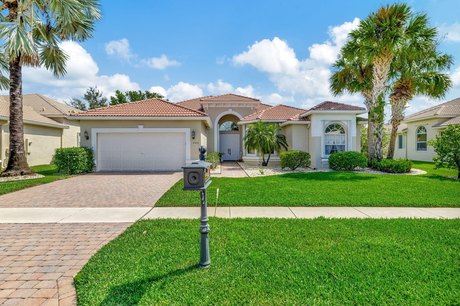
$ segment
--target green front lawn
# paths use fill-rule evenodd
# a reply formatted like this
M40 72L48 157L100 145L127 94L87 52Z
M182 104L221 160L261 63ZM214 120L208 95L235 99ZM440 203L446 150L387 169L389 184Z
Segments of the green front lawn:
M219 197L217 205L222 206L397 206L442 207L446 206L460 207L460 180L447 178L456 174L455 170L434 169L434 163L420 162L414 162L414 168L419 168L429 172L425 175L412 176L406 175L382 175L346 172L298 173L252 178L214 178L212 183L208 190L208 206L216 206L216 189L219 188ZM159 199L155 206L199 206L199 196L196 192L182 191L183 181L177 183Z
M135 224L119 237L101 249L75 278L79 305L275 305L338 305L349 304L396 305L455 305L460 301L460 220L412 220L404 219L382 220L322 219L306 220L240 219L211 219L210 243L212 264L209 269L201 270L196 266L199 255L199 222L195 220L172 220L142 221Z
M57 169L55 165L40 165L31 167L35 172L44 175L45 177L37 179L26 180L18 181L4 182L0 182L0 195L12 192L26 188L47 183L51 182L68 177L68 175L61 174L57 172Z

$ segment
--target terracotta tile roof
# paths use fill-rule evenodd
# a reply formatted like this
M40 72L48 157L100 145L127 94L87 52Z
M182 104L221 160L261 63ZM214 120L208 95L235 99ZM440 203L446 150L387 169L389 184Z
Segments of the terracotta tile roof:
M212 102L219 101L242 101L255 102L259 102L260 100L258 99L240 95L236 94L226 94L218 96L213 96L207 97L204 101Z
M203 96L205 97L201 97L183 101L175 103L178 105L201 111L203 110L202 103L201 103L203 100L213 96Z
M460 98L455 99L432 107L415 113L406 117L405 120L411 120L409 121L428 118L445 117L453 117L460 116Z
M300 115L307 111L304 109L294 107L280 104L275 106L269 107L260 111L244 117L241 121L268 120L282 121L293 120L300 120Z
M206 113L160 99L147 99L145 100L99 108L72 115L78 117L152 117L207 117Z
M42 115L37 112L30 106L24 105L23 108L23 117L24 123L32 124L36 125L49 126L59 128L65 128L68 126L55 121ZM0 96L0 119L2 118L8 121L9 117L9 105L10 105L8 96Z
M309 109L309 111L321 111L325 110L327 111L331 110L344 111L361 111L361 110L365 111L365 108L347 104L335 102L327 101L325 101Z

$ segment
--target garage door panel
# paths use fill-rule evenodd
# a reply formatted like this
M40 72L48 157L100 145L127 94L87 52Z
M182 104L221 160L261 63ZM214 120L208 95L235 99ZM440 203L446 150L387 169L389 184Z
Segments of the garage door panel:
M162 132L160 133L108 133L98 134L98 155L97 159L99 171L161 171L180 170L185 163L185 133Z

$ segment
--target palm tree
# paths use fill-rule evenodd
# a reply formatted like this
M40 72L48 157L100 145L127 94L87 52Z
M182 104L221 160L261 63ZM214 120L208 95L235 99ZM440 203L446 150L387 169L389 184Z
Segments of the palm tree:
M389 99L391 107L391 118L390 122L392 126L389 148L387 158L393 159L398 127L404 118L404 112L409 101L416 95L424 95L433 98L442 98L445 94L452 84L449 75L443 72L452 65L454 59L449 55L440 53L436 50L437 46L437 37L438 33L437 29L428 26L428 17L424 14L418 16L413 20L419 25L413 27L417 32L410 36L409 39L398 51L391 68L392 81Z
M68 39L83 41L90 37L94 29L94 24L101 16L99 8L100 4L97 0L1 0L0 29L1 50L0 61L0 85L4 89L9 88L10 96L10 118L9 127L10 139L8 164L1 176L12 176L28 174L32 172L28 166L24 148L23 119L22 66L37 67L41 66L52 71L56 77L61 77L66 73L65 64L68 57L59 45L60 41ZM6 75L9 71L9 81Z
M372 66L371 88L369 100L366 101L369 115L368 122L369 133L372 139L369 143L369 158L380 160L383 158L382 140L383 136L384 110L385 103L384 98L391 67L396 51L405 37L412 34L412 30L414 23L410 20L413 16L411 9L405 4L393 4L382 7L375 12L370 14L367 18L361 21L359 27L350 33L350 38L341 51L342 57L352 62L357 62L364 66Z
M244 139L244 145L247 150L257 150L262 156L262 166L267 166L270 160L271 154L276 151L277 152L284 148L286 151L288 147L285 135L280 134L280 128L278 124L262 122L259 121L253 125L249 126L246 132ZM267 160L265 160L265 154L269 154Z
M372 77L372 65L361 63L354 59L341 57L333 64L333 73L330 79L330 89L335 96L346 93L354 94L358 93L361 94L364 100L364 103L368 111L368 118L370 118L371 105L372 85L371 81ZM373 127L368 124L367 134L368 144L373 141L372 135ZM372 156L370 150L374 150L372 145L368 145L368 156Z

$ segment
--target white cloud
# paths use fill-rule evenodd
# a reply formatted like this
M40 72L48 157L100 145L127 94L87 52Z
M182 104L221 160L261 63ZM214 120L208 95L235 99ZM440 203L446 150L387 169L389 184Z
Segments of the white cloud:
M257 42L250 46L247 51L238 54L233 57L233 62L242 65L250 65L259 70L268 74L268 78L278 88L280 97L284 93L289 96L303 99L308 105L310 100L315 100L315 104L324 100L331 100L333 97L329 89L329 79L331 75L330 65L336 60L340 50L346 42L349 33L359 25L360 20L356 17L353 21L344 23L334 27L330 27L328 31L329 39L323 43L319 44L314 44L309 47L309 57L305 59L299 59L292 48L290 48L287 42L275 37L271 40L267 39ZM358 99L357 98L346 97L351 99L350 103ZM271 97L274 101L282 99L276 99L276 96Z
M219 79L218 81L214 83L210 83L207 85L207 89L210 94L215 95L220 95L233 92L234 90L234 88L232 84L225 82Z
M159 57L154 57L140 60L141 63L146 65L153 69L162 70L168 67L177 66L181 65L180 64L179 62L174 60L171 60L164 54Z
M286 42L275 36L272 40L265 39L259 42L256 42L244 52L233 57L234 63L242 65L248 64L253 66L262 72L266 72L274 74L289 74L294 73L298 70L299 62L296 57L294 50L288 46Z
M458 68L451 73L451 77L454 88L456 86L459 86L460 88L460 65Z
M134 57L135 55L131 52L128 39L124 38L123 39L111 41L105 44L105 50L108 55L110 55L115 56L124 60L128 61Z
M64 41L59 45L69 56L66 66L67 74L61 78L55 78L51 72L42 67L36 68L25 67L23 74L25 87L41 87L46 86L48 90L48 94L61 100L67 100L73 97L81 96L85 92L88 87L96 86L102 91L105 96L110 96L118 89L123 91L128 90L137 90L140 88L138 84L132 81L129 76L124 74L102 75L99 74L99 67L92 57L82 46L75 42L71 41Z
M184 82L180 82L172 86L166 90L166 97L170 100L174 102L186 100L196 98L202 96L203 96L203 91L200 87L200 86Z
M460 23L456 23L448 25L443 25L439 27L439 30L442 36L448 41L456 42L460 42Z
M163 96L164 97L168 96L167 95L167 93L164 87L158 86L152 86L149 90L149 91L157 93Z

